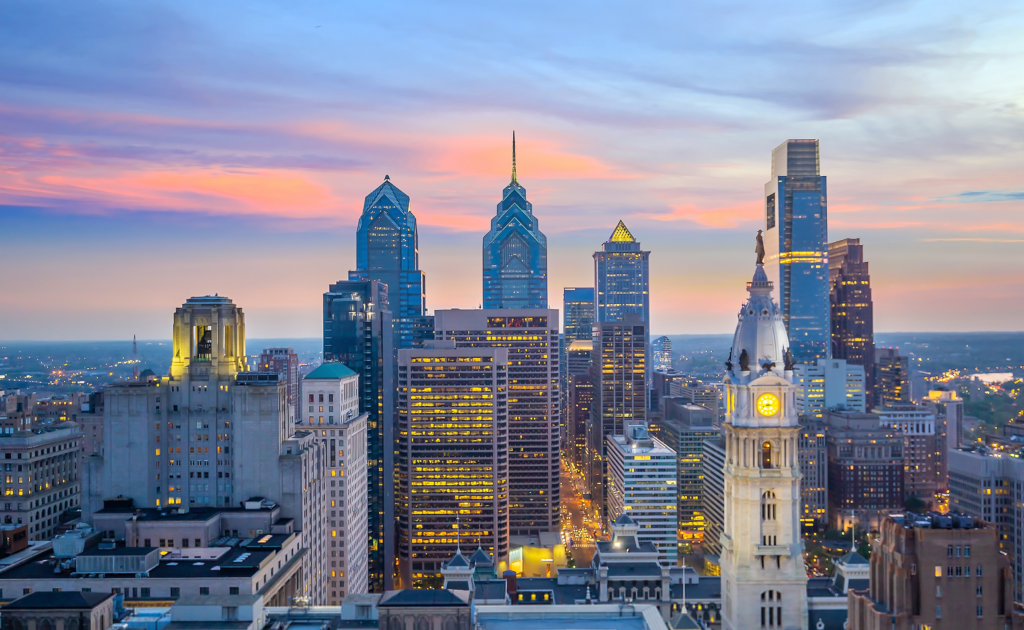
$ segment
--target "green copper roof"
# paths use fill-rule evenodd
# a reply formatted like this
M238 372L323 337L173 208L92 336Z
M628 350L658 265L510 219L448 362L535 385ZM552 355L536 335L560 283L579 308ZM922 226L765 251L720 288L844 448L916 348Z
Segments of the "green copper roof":
M323 380L343 378L356 375L356 373L350 369L345 364L338 362L332 362L328 363L324 363L305 376L305 379L319 379Z

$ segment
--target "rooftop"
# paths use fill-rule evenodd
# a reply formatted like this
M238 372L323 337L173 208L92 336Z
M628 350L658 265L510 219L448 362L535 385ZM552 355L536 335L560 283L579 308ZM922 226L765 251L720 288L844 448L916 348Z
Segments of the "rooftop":
M410 607L433 606L468 606L469 602L458 594L448 589L404 589L406 590L388 591L382 596L378 605L382 607Z
M356 373L349 368L344 363L338 362L329 362L320 365L305 376L303 380L331 380L357 376Z
M91 609L112 597L114 593L84 593L75 591L59 592L38 591L24 596L4 606L4 610L61 609Z

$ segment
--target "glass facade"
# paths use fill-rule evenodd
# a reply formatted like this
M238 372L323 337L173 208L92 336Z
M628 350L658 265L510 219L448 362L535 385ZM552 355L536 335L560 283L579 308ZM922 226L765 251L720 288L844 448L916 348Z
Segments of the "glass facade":
M873 401L874 382L873 375L874 351L873 328L873 305L868 267L868 263L864 261L863 248L858 239L844 239L829 244L830 303L832 356L837 359L843 359L850 364L863 366L866 375L865 392L867 401Z
M340 361L359 375L359 411L367 415L368 548L369 552L368 583L371 593L393 589L394 550L392 545L394 516L393 449L385 446L393 443L394 381L395 365L391 315L389 311L388 286L376 280L362 281L343 281L332 284L324 295L324 362Z
M595 322L621 322L626 314L634 313L641 315L644 322L650 322L649 301L649 274L648 263L650 251L641 251L639 244L621 220L608 240L603 244L602 250L594 253L595 269Z
M566 287L563 292L563 328L566 344L574 340L590 340L592 336L592 328L594 320L594 299L595 291L593 287Z
M668 371L672 369L672 347L671 340L666 336L661 336L652 343L652 370L659 371Z
M357 269L349 272L349 280L377 280L387 285L390 299L390 309L394 323L396 348L415 347L425 310L425 276L418 266L418 236L416 220L409 208L410 198L391 183L389 177L385 175L385 181L365 198L363 212L357 225Z
M538 221L532 214L532 205L526 200L526 190L517 180L515 165L515 144L513 135L513 165L511 182L505 188L495 216L491 221L491 230L483 237L483 297L482 304L484 309L529 308L546 309L548 304L547 287L547 244L545 235L540 232Z
M795 361L803 363L831 356L831 334L830 321L826 178L820 175L819 160L819 145L817 140L788 140L773 151L771 180L765 185L765 269L769 280L774 283L773 296L779 305L786 325Z

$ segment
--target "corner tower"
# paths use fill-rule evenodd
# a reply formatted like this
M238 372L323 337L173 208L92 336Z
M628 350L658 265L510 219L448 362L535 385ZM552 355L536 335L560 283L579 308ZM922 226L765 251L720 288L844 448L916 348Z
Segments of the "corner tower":
M547 248L546 237L539 229L539 223L532 213L532 204L526 200L526 190L518 181L516 171L515 138L513 134L511 182L504 188L502 201L498 204L496 216L491 220L491 229L483 238L483 297L482 304L484 309L544 309L548 308L547 289Z
M770 295L773 288L761 264L757 264L752 281L747 284L749 298L741 310L724 379L727 416L724 427L726 458L724 470L725 523L721 541L722 549L723 629L744 630L751 628L808 628L807 579L803 561L799 518L801 499L798 451L799 426L793 381L793 358L782 314Z

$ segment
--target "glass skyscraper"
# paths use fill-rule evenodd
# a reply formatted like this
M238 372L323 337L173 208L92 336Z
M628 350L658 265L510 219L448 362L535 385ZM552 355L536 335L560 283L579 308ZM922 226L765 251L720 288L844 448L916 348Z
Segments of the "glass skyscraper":
M592 328L594 320L594 298L595 292L593 287L565 287L563 293L563 330L565 346L575 340L590 340L592 336Z
M780 306L795 360L801 364L831 357L826 178L820 175L818 139L786 140L772 152L772 178L765 186L766 227L764 237L766 274L774 284L773 296Z
M596 298L595 305L595 322L621 322L626 314L634 313L640 315L645 324L649 324L650 319L649 302L649 271L648 267L649 251L641 251L639 244L620 219L610 238L602 245L602 250L594 253Z
M387 285L395 331L395 344L397 348L413 347L420 336L419 330L423 327L425 308L425 276L418 266L418 236L416 220L409 208L410 198L390 182L386 174L385 181L365 198L363 211L357 226L357 270L349 272L349 280L377 280Z
M872 299L868 263L864 261L863 248L859 239L844 239L829 244L829 258L832 358L845 360L850 364L863 366L865 373L865 399L873 402L874 377L873 303Z
M546 309L548 305L547 292L547 244L545 235L539 231L538 219L532 215L532 205L526 200L526 189L517 181L515 155L515 141L513 133L513 148L511 182L504 190L501 202L497 206L497 214L491 221L491 229L483 238L483 297L482 304L484 309L516 309L527 308Z
M394 545L394 479L393 475L394 437L394 387L395 363L394 340L387 285L375 280L343 281L332 284L323 297L323 350L325 362L340 362L359 375L359 412L367 414L368 550L368 583L371 593L393 589Z

